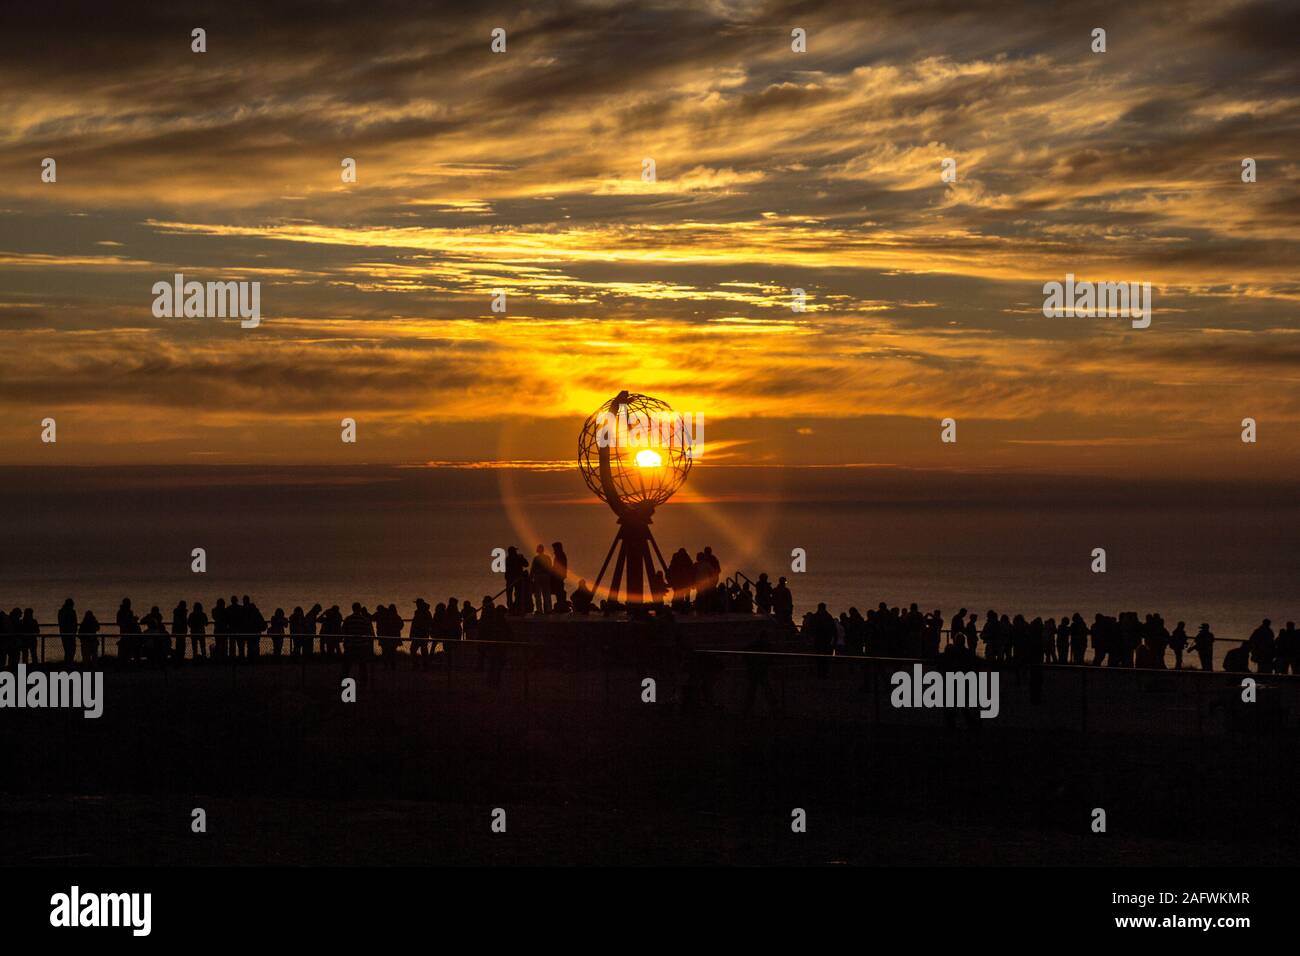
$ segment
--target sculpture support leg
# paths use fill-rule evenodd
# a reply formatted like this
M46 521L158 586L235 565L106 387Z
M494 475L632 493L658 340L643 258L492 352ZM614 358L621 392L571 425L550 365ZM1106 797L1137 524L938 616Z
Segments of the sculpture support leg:
M652 532L647 528L647 537L654 550L655 555L658 557L661 567L666 579L668 572L668 564L665 560L654 536ZM652 565L649 572L653 575L654 569Z
M644 584L643 571L649 561L649 555L646 538L648 531L644 526L625 525L623 534L627 569L626 602L630 604L639 604L644 602Z
M609 550L591 589L593 593L597 592L601 581L609 565L611 559L622 538L622 528L616 534L612 542Z
M620 546L612 577L610 591L611 597L617 599L621 583L627 556L626 549L626 542L624 541Z
M617 555L608 591L610 598L629 604L641 604L647 601L647 585L656 572L653 556L657 556L666 576L667 566L649 528L649 519L647 515L627 513L620 519L618 531L592 588L596 593L616 549Z

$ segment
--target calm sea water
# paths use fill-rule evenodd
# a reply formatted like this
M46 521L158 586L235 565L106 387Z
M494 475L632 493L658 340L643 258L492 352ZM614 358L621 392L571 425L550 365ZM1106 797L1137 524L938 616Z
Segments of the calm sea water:
M693 554L709 543L730 571L789 576L799 612L825 600L833 611L912 601L950 616L960 607L1057 617L1067 612L1161 611L1169 624L1185 620L1189 634L1204 620L1222 637L1244 637L1265 616L1278 627L1300 614L1300 509L1294 484L1212 484L905 472L897 469L699 469L681 496L661 508L652 528L666 556L682 545ZM592 498L576 473L379 467L283 468L206 466L163 468L0 469L0 603L35 607L38 617L50 623L65 596L109 621L123 595L141 609L157 603L166 613L181 598L210 605L219 596L250 593L268 615L276 606L393 602L408 614L414 599L480 598L503 587L490 565L492 548L563 540L575 574L593 578L616 530L611 512ZM191 573L191 549L206 548L208 573ZM1106 548L1108 573L1091 573L1091 551ZM807 572L789 571L794 547L807 550Z

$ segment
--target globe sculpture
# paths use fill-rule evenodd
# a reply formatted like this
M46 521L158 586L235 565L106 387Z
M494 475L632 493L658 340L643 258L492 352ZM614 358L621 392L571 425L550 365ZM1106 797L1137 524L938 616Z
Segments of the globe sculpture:
M588 487L615 512L619 527L592 589L597 592L616 550L617 556L609 589L610 596L632 605L644 603L646 578L653 579L656 570L650 549L666 577L667 565L649 527L656 507L666 502L683 484L693 463L693 446L680 418L665 402L645 395L622 391L588 418L579 437L578 466Z

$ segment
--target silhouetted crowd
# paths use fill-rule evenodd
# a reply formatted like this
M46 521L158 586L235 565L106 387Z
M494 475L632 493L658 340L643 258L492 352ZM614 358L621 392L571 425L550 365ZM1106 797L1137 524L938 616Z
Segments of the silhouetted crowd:
M1134 611L1112 616L1097 613L1090 625L1078 612L1056 618L1026 620L1020 613L1012 617L990 609L982 617L963 608L947 623L939 610L923 614L914 602L905 612L882 602L863 617L855 606L836 618L822 604L804 616L800 630L815 652L875 656L934 658L944 655L1020 665L1049 663L1166 669L1168 652L1172 652L1175 669L1182 669L1188 651L1195 653L1201 670L1212 671L1215 636L1206 622L1190 637L1182 620L1170 631L1160 613L1147 614L1142 620ZM1292 621L1276 634L1266 618L1247 640L1224 654L1224 671L1248 673L1253 662L1257 673L1300 674L1300 634Z
M381 663L395 668L399 647L407 643L412 667L427 667L444 642L464 639L498 643L512 640L510 618L527 615L648 613L761 614L793 627L793 597L784 576L774 586L764 572L753 583L741 573L723 579L720 561L708 545L692 559L685 547L675 551L665 573L656 570L650 578L646 604L631 608L612 598L598 600L584 578L568 593L568 558L560 541L549 551L540 543L529 560L513 545L504 555L504 590L475 604L452 597L433 607L417 598L411 619L403 619L395 604L379 605L372 611L357 602L346 615L338 605L274 610L269 620L248 596L217 599L209 614L201 603L178 602L168 623L157 605L140 618L126 597L116 611L117 657L125 661L167 662L190 659L254 660L263 654L262 639L270 639L270 657L332 656L343 659L345 671L371 658L377 641ZM1090 625L1079 613L1030 620L990 610L982 617L963 608L947 622L939 610L923 614L914 603L905 611L882 602L864 616L854 607L835 618L823 603L804 615L798 631L816 653L919 658L969 658L1016 665L1062 663L1165 669L1169 651L1178 670L1193 652L1202 670L1212 670L1215 636L1205 622L1189 637L1182 620L1170 631L1160 614L1095 615ZM1300 673L1300 635L1292 621L1276 634L1266 618L1247 640L1224 654L1223 669L1232 672ZM0 612L0 663L7 667L37 662L41 628L31 608ZM91 609L80 615L70 597L57 612L64 661L93 662L101 655L100 623Z
M785 623L793 623L793 597L783 576L774 587L764 573L753 583L738 576L723 580L720 561L708 545L692 559L685 548L679 548L668 562L666 575L656 568L647 581L646 608L669 605L677 613L715 614L728 613L772 614ZM570 596L568 592L568 559L560 542L554 542L550 554L542 543L537 545L531 561L514 546L507 548L504 569L506 605L510 614L593 613L612 615L630 611L626 604L610 597L597 601L592 587L581 577Z
M373 611L355 602L346 616L338 605L297 607L288 615L277 607L268 620L248 595L217 600L208 615L202 603L180 601L171 613L170 628L157 605L142 617L137 615L129 598L124 598L116 613L116 655L121 661L162 663L190 658L198 660L255 660L263 653L262 640L269 639L272 658L320 655L362 659L372 658L377 641L381 660L396 667L398 646L407 642L414 667L426 666L439 642L466 639L501 642L512 639L505 608L486 595L479 606L453 598L432 608L425 599L417 599L410 622L403 619L395 604L380 605ZM101 656L101 624L91 609L79 617L72 597L67 599L57 614L64 662L75 661L79 645L81 662L90 664ZM37 662L40 627L31 609L0 612L0 657L6 667Z
M377 642L381 661L395 667L398 651L405 643L414 667L425 667L441 642L465 639L499 643L512 640L510 618L533 614L613 614L671 608L674 613L719 614L723 613L770 614L785 624L793 624L793 599L784 577L774 587L763 573L756 582L722 577L720 562L708 545L692 560L684 547L673 554L666 576L658 571L650 578L648 603L631 609L610 597L598 601L585 579L579 579L571 595L568 591L568 559L561 542L554 542L550 552L540 543L530 561L514 546L507 549L504 562L505 588L495 596L485 595L479 605L453 597L433 607L418 598L411 618L404 619L395 604L379 605L373 611L357 602L346 615L338 605L274 610L269 619L248 595L217 599L207 611L201 602L178 602L168 620L157 605L141 617L125 597L116 612L116 656L120 661L160 663L185 660L255 660L264 655L263 640L269 640L271 657L332 656L363 661L372 657ZM65 662L94 662L102 653L101 623L91 609L80 614L70 597L58 611L58 630ZM7 667L38 661L41 628L31 608L0 612L0 664ZM498 659L488 653L488 664Z

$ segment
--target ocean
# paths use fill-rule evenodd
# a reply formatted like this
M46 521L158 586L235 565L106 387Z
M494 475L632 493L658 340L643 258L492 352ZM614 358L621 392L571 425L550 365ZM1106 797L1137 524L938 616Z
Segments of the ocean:
M1205 620L1220 637L1244 638L1266 616L1277 629L1297 615L1300 521L1295 484L927 472L890 468L735 468L698 466L681 494L658 510L652 529L666 558L680 545L693 554L711 544L725 571L789 577L798 614L824 600L832 611L915 602L948 618L961 607L1037 616L1160 611L1170 627L1185 620L1189 635ZM38 618L51 623L65 596L109 622L122 597L130 596L139 613L156 603L168 617L176 602L251 594L267 616L277 607L394 603L408 616L415 598L479 600L504 586L491 569L492 549L562 541L570 558L571 580L595 577L616 530L612 513L589 493L575 470L375 466L335 467L191 466L153 467L0 468L0 604L35 608ZM191 572L192 548L206 550L207 572ZM1107 571L1093 573L1093 548L1105 548ZM806 551L806 572L790 571L795 548Z

